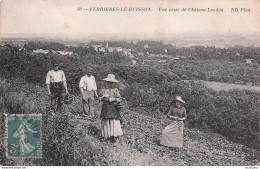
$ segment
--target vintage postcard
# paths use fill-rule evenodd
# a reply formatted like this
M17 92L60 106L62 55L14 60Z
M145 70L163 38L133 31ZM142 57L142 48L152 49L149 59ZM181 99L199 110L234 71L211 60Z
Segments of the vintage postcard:
M0 166L180 166L250 166L255 169L259 167L260 124L259 120L260 86L260 0L252 0L123 0L0 0L0 157Z

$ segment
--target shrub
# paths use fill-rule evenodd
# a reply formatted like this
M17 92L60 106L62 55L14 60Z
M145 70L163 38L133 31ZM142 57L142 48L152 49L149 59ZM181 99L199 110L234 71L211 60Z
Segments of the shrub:
M118 53L114 56L89 55L82 57L66 56L62 56L54 54L44 55L35 55L27 51L23 52L1 48L0 52L2 56L0 62L2 71L2 75L11 78L21 78L28 82L33 83L44 84L47 72L51 67L51 60L54 58L62 63L61 69L65 72L70 92L76 93L79 92L78 84L80 79L85 73L85 68L91 65L94 69L93 73L96 78L98 83L98 88L101 85L100 81L107 76L108 73L114 73L121 82L120 89L121 93L133 107L143 106L153 111L158 110L162 113L166 110L174 96L181 95L187 102L186 107L188 114L188 122L191 126L205 128L224 135L231 139L252 147L258 148L258 131L259 109L260 97L259 93L248 91L235 90L226 92L224 91L217 92L206 88L203 84L192 82L179 81L180 79L174 72L186 72L184 77L188 78L192 76L196 78L201 74L193 74L190 72L198 70L199 66L192 68L188 66L184 68L185 62L180 62L171 68L175 70L168 70L161 67L143 66L131 66L127 65L129 60ZM213 73L213 75L207 74L211 77L219 74ZM223 62L218 61L217 64L224 64ZM211 68L205 67L205 71ZM190 62L199 63L193 60ZM254 70L250 72L254 75Z

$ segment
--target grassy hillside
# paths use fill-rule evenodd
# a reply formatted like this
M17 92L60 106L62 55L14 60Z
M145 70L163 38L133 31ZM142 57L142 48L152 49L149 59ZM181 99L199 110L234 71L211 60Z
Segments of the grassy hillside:
M140 166L145 165L161 165L179 165L195 166L206 165L218 165L222 166L237 165L247 166L256 165L258 160L258 151L228 140L223 136L204 131L194 128L185 127L184 134L184 148L179 151L175 151L168 148L158 145L161 132L166 125L170 123L162 114L146 115L150 112L145 113L146 109L139 108L135 111L130 111L126 104L122 112L123 120L123 126L124 136L120 138L120 143L118 147L113 147L111 143L104 141L100 136L100 122L99 117L92 121L83 119L80 115L82 110L81 105L81 98L75 94L74 102L70 105L64 107L63 112L52 117L49 105L49 97L47 96L45 87L34 84L23 83L19 79L10 81L1 79L0 93L1 95L1 108L3 108L5 113L42 113L43 119L42 131L43 159L7 159L5 156L5 148L3 138L3 132L5 128L3 114L1 114L0 119L1 123L0 142L1 155L0 160L1 165L65 165L110 165L121 166L136 165ZM96 104L96 115L100 114L100 107L98 101Z
M243 71L243 75L250 77L255 74L260 74L256 67L236 62L234 63L227 63L223 60L192 60L188 61L182 60L178 61L170 69L166 66L160 65L145 65L129 66L130 58L126 56L123 56L118 53L113 53L107 56L98 54L87 53L86 55L68 56L62 56L57 54L51 53L47 55L41 54L33 54L29 51L13 51L2 48L0 53L4 56L0 57L1 69L1 76L8 78L8 79L19 78L19 80L35 84L44 84L47 71L52 68L51 63L52 59L58 60L61 64L61 69L65 72L70 93L78 95L79 91L78 84L80 79L85 73L86 68L91 65L94 69L94 74L98 83L98 87L102 86L101 80L107 76L107 73L114 73L120 81L119 89L123 97L125 97L131 108L145 107L148 113L142 112L147 115L153 116L157 113L163 114L166 109L175 95L181 95L187 103L186 106L189 118L186 122L193 127L197 127L221 134L232 140L254 148L259 148L259 127L258 129L259 113L260 95L256 92L245 90L217 91L206 88L204 84L191 81L187 83L182 81L176 73L183 73L183 75L188 75L188 79L198 78L206 72L215 72L217 77L222 77L225 72L225 67L228 67L229 74L237 74L236 78L240 79L240 69L236 69L236 63L246 68L247 71ZM204 64L209 66L200 66Z

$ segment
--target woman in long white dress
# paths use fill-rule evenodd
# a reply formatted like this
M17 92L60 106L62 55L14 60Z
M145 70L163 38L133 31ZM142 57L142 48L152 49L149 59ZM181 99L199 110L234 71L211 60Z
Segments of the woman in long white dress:
M103 104L102 103L101 116L100 114L101 122L101 134L104 138L109 139L116 144L117 144L118 137L123 135L123 133L120 120L121 120L120 112L120 108L121 96L118 89L114 87L114 84L118 83L119 81L115 79L115 75L111 74L108 74L107 78L103 79L104 80L106 84L106 88L100 90L101 100Z
M168 147L178 148L182 148L183 144L183 135L184 123L183 121L187 119L186 109L181 105L185 103L180 96L177 96L173 102L167 114L167 118L172 120L172 123L167 126L166 127L162 132L162 136L160 142L160 144Z

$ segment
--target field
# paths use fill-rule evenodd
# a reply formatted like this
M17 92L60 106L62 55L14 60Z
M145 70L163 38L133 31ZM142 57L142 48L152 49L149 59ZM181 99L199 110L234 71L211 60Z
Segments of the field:
M29 42L25 49L9 46L0 46L0 64L1 68L0 77L0 103L1 107L0 126L0 165L60 165L121 166L174 165L201 166L208 165L229 166L233 165L246 166L259 164L259 110L260 100L259 87L234 84L240 80L245 84L250 83L256 85L260 80L259 68L257 64L252 65L246 64L232 55L238 50L234 48L224 49L216 49L212 47L185 48L177 49L170 46L172 54L195 52L199 52L201 56L184 58L163 63L151 62L142 65L142 60L148 58L148 56L139 57L136 66L132 64L131 58L117 51L110 53L99 52L90 47L67 47L63 44L55 43ZM108 73L113 73L120 82L118 86L120 93L125 100L122 113L123 119L123 128L124 136L121 137L119 146L115 147L109 142L102 139L100 135L100 103L96 100L95 105L96 119L89 120L82 117L81 97L78 86L79 80L84 74L87 66L92 66L94 75L97 81L98 89L102 88L102 79L106 77ZM5 157L5 145L4 134L5 128L4 113L11 114L30 114L41 113L43 117L42 133L43 159L9 159ZM184 139L184 148L180 150L174 150L159 145L161 131L171 122L164 118L166 111L173 98L177 95L181 95L186 102L185 107L187 111L188 118L185 122ZM69 91L74 97L73 103L64 107L61 113L52 114L53 110L50 107L50 99L47 95L45 83L46 72L52 68L51 61L56 60L62 63L60 68L65 72ZM37 48L41 49L73 51L73 55L62 55L52 52L45 54L31 52ZM161 42L159 46L153 41L154 49L151 44L148 52L160 51L156 48L165 47ZM241 52L248 55L254 48L242 48ZM134 49L138 52L147 52L132 43ZM223 57L216 55L217 50L221 50ZM158 60L158 58L149 57L150 60ZM255 51L253 58L259 56ZM131 43L122 42L126 46Z
M212 82L206 81L208 82L205 82L209 88L211 88L218 91L223 90L231 90L235 89L244 90L251 90L255 91L260 92L260 87L245 85L233 84L229 84L217 82Z
M207 81L198 81L201 82L205 83L208 88L218 91L225 90L227 91L236 89L241 90L249 90L253 91L260 92L260 87L256 86L237 84L223 83L219 82Z
M258 151L228 140L223 136L187 126L184 131L184 148L178 151L174 150L158 145L161 132L166 125L171 122L166 120L162 114L155 114L155 116L148 116L138 112L146 111L140 108L136 111L130 110L126 104L122 112L123 120L123 126L124 136L120 139L120 143L118 147L114 147L111 143L107 142L100 137L100 121L98 117L100 113L100 107L98 102L96 102L96 120L87 120L81 117L81 97L75 96L74 101L72 105L65 106L61 113L52 116L49 105L49 98L45 95L46 89L41 86L30 84L25 84L18 81L6 82L1 78L1 88L8 90L12 89L12 92L8 94L1 91L2 100L1 105L6 104L11 104L20 112L27 113L42 112L43 118L43 131L42 135L43 141L43 159L7 159L2 153L0 161L2 165L24 165L28 166L33 165L99 165L139 166L144 165L167 166L171 165L184 166L202 166L206 165L215 166L240 166L256 165L258 161ZM1 132L1 152L5 152L5 148L3 144L3 132ZM19 88L23 86L23 91L15 90L13 87ZM14 112L14 110L5 110L6 113L10 111ZM1 122L3 122L3 113L1 116ZM1 125L1 131L5 128Z

